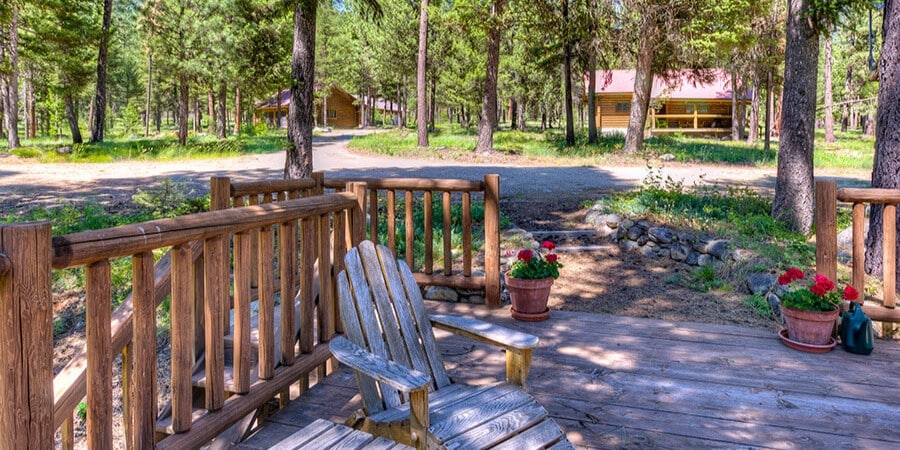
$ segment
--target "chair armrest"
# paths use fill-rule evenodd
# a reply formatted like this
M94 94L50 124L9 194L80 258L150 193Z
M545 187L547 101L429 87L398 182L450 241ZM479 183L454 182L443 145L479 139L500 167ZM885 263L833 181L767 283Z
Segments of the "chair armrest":
M492 324L476 319L464 317L445 315L431 315L431 321L433 326L456 334L510 349L521 350L527 350L535 348L539 341L538 337Z
M336 336L329 343L329 347L336 359L340 362L371 377L376 380L404 392L418 391L427 387L431 381L430 376L426 374L377 356L366 351L342 336Z

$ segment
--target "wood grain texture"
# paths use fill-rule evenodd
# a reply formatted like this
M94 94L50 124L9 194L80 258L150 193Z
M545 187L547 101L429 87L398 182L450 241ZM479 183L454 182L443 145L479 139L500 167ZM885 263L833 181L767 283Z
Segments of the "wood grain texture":
M172 265L172 288L170 304L171 324L171 348L172 424L174 432L183 432L189 430L191 425L192 395L191 373L195 362L194 347L194 279L192 251L189 245L174 246L171 251Z
M347 227L347 213L343 212L339 212L334 214L333 237L333 273L337 274L344 270L344 261L348 247L346 238L347 234L346 225ZM341 303L338 299L338 288L336 279L334 283L335 288L334 293L334 323L336 332L343 333L343 325L341 319Z
M378 210L379 198L377 189L369 189L369 200L368 204L369 208L369 224L370 228L369 233L369 240L378 243L379 239L378 214Z
M397 319L389 292L386 284L385 277L374 243L370 241L363 241L357 248L361 259L370 290L375 302L376 316L387 345L391 360L406 367L412 367L407 348L403 339L400 326ZM372 339L369 334L370 329L366 329L368 338ZM373 333L376 328L372 328Z
M442 196L443 242L443 274L450 276L453 272L452 263L453 259L451 237L452 239L451 218L451 193L445 191Z
M342 271L337 275L338 295L341 318L346 338L358 346L362 347L366 345L365 337L360 320L357 314L349 277L346 271ZM365 409L370 415L384 410L385 408L374 379L369 376L357 372L357 381Z
M300 351L304 353L310 353L314 344L314 321L316 313L315 306L316 289L314 285L314 279L316 270L315 265L318 258L318 248L320 244L317 233L319 223L318 218L301 220L301 263L299 267L300 271L300 290L299 294L300 310Z
M532 349L538 346L539 337L524 333L472 318L446 315L431 315L431 321L434 326L457 334L499 346L516 349Z
M366 189L366 185L361 183L351 183L348 187L348 191L352 192L357 204L352 210L351 215L350 227L352 231L351 236L351 244L354 246L365 239L366 223L366 218L365 209L366 199L365 195Z
M421 293L409 267L404 261L398 261L397 264L404 290L419 331L419 335L431 369L430 373L435 383L437 389L447 386L450 382L445 370L441 354L435 339L430 319L426 311Z
M866 205L862 203L854 203L852 210L852 217L853 241L852 246L853 286L860 294L859 303L863 303L865 299L865 215Z
M338 336L329 343L329 347L334 355L340 362L365 373L380 382L403 392L409 392L417 390L424 390L431 381L428 375L387 359L377 357L342 337Z
M49 222L0 225L0 254L6 254L7 270L0 274L0 368L0 426L0 448L50 448L53 444L53 382L52 361L53 341L50 254L51 228Z
M831 180L816 181L815 186L816 253L816 272L826 276L831 280L837 280L837 243L836 182Z
M463 276L468 277L472 276L472 227L471 204L471 194L465 191L462 195L462 211L463 245Z
M409 396L410 412L410 436L413 443L416 448L422 450L426 448L429 440L430 423L428 397L428 389L423 388L410 392Z
M258 305L259 309L258 316L258 359L258 371L261 379L272 379L276 360L275 345L274 298L275 285L274 280L275 261L274 256L274 232L272 227L268 226L260 229L258 235Z
M428 274L417 272L414 275L416 282L421 285L438 286L444 286L462 289L476 290L485 289L487 282L487 278L483 276L472 276L468 277L461 275L455 275L447 276L441 273L435 274Z
M433 271L433 195L431 191L425 191L423 195L424 223L424 244L425 248L424 257L424 263L423 272L430 275Z
M495 174L485 175L484 180L485 190L484 198L485 220L484 226L485 238L484 250L485 254L485 302L487 307L492 309L500 307L500 258L499 231L500 211L499 207L500 189L500 176Z
M134 356L133 343L131 340L121 351L122 364L121 368L122 396L122 410L123 432L125 436L126 449L134 449L134 385L133 378Z
M517 450L527 448L542 448L554 444L560 440L565 438L565 434L559 426L554 421L545 421L529 429L493 448L497 450Z
M251 356L251 287L252 275L251 271L252 259L250 232L243 232L234 235L234 267L233 271L234 283L234 306L233 353L234 383L233 390L238 393L246 393L250 384Z
M156 303L153 297L153 255L149 252L133 255L132 262L133 271L134 321L133 400L134 444L136 448L149 448L153 447L157 412L157 369Z
M387 242L388 248L390 248L392 253L396 253L396 190L387 190L386 204L387 216L386 220L387 234Z
M319 286L319 297L317 306L319 327L319 342L328 342L335 333L334 297L336 292L333 280L331 217L330 215L324 215L319 218L318 228Z
M897 246L896 235L896 231L897 213L895 204L884 205L883 215L883 306L889 308L894 308L896 300L896 273L897 269L896 250Z
M837 199L842 202L855 203L888 204L900 204L900 189L857 188L842 188L837 191Z
M231 196L238 196L255 195L283 191L293 191L311 188L316 186L316 181L312 178L301 178L297 179L273 179L258 181L249 181L231 182L229 192Z
M415 267L414 253L414 241L415 237L414 232L415 229L414 224L414 195L412 190L407 190L405 193L405 258L409 267Z
M204 303L205 345L205 368L207 374L211 374L208 378L205 394L205 400L206 410L215 411L221 408L225 400L224 377L224 306L229 302L229 263L228 240L223 236L205 240L204 247L204 289L205 299Z
M86 344L90 350L87 354L88 358L87 385L87 437L88 449L112 449L112 362L110 328L111 277L109 262L101 261L88 266L86 273Z
M489 448L508 438L512 434L528 428L547 418L547 411L535 402L531 401L517 408L511 410L468 429L451 439L444 442L444 447L448 450L458 449Z
M281 315L280 334L279 338L281 351L280 360L282 364L289 365L293 364L295 357L295 317L294 300L297 294L295 271L298 259L297 250L297 222L287 222L279 224L278 233L278 267L280 279L280 295L281 301L280 305Z
M422 191L429 190L478 192L484 190L484 184L479 180L439 179L409 178L325 178L325 186L329 188L335 188L344 187L347 183L354 182L359 182L364 183L371 189L383 189L406 190Z

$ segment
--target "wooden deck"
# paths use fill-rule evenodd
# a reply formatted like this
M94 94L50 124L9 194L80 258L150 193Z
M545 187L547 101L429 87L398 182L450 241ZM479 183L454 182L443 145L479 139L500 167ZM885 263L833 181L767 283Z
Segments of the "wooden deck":
M786 348L770 331L718 325L668 322L660 320L554 311L547 322L527 323L513 321L506 310L488 311L482 307L430 302L431 312L474 316L540 336L542 342L536 351L527 389L542 403L578 447L590 448L900 448L900 343L879 341L872 356L851 355L838 348L825 355L810 355ZM354 377L348 370L338 370L274 416L238 449L265 449L319 417L341 422L361 405ZM504 357L498 349L436 331L451 375L458 381L475 384L489 383L504 375Z

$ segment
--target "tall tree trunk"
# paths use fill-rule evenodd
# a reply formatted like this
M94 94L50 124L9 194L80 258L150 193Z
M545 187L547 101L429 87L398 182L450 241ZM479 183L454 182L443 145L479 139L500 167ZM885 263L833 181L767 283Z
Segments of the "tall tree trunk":
M92 107L91 124L91 132L90 143L103 142L104 136L107 99L107 60L112 9L112 0L104 0L103 16L99 46L99 52L97 62L97 75L96 90Z
M296 2L294 12L293 45L291 63L291 92L288 126L288 139L290 143L286 153L284 177L290 179L309 177L313 171L312 143L315 61L315 33L317 0L301 0Z
M546 107L543 103L541 106L541 130L542 132L546 131L547 127L547 116Z
M769 152L770 148L772 131L772 119L774 115L774 96L772 91L773 87L772 74L770 70L767 74L766 85L766 104L765 127L765 139L764 150Z
M740 138L740 119L739 94L737 80L737 74L733 72L731 73L732 111L732 130L731 137L732 141L738 141Z
M518 130L524 132L526 129L526 103L524 99L518 102Z
M241 131L242 119L241 110L242 112L242 98L241 91L240 87L235 87L235 100L234 123L234 135L239 135Z
M865 117L865 123L863 127L863 134L867 136L873 136L875 131L876 125L876 119L873 110L875 108L870 107Z
M179 77L179 90L178 119L178 137L179 145L185 146L188 133L188 125L187 127L189 112L189 100L190 96L188 80L188 76L182 73Z
M509 101L510 103L509 109L510 123L510 129L515 129L518 124L518 103L515 97L511 97Z
M589 126L588 133L588 144L597 144L598 140L597 117L596 111L597 107L596 102L596 56L594 50L590 50L588 69L588 122Z
M79 123L78 110L73 97L67 94L64 98L64 102L66 118L69 126L72 138L72 142L75 144L81 144L83 140L79 127Z
M431 81L430 90L429 113L429 122L430 120L429 128L433 133L436 129L436 100L435 102L436 94L436 77L433 76Z
M817 77L817 65L819 49L817 32L809 20L813 0L789 0L785 57L784 98L782 113L783 120L778 155L776 189L772 212L774 218L787 222L794 230L804 233L809 233L813 222L814 194L813 177L813 158Z
M7 61L0 61L4 62L8 65L9 73L3 77L5 80L5 91L6 95L0 100L4 101L4 113L7 136L8 148L11 149L18 148L20 144L18 132L18 51L18 7L14 1L10 6L11 10L8 26L5 30L8 34L4 40L7 46L5 50Z
M566 125L565 144L568 148L575 145L575 137L574 126L571 71L572 67L572 56L571 43L568 37L565 37L563 44L563 67L564 87L565 103ZM563 21L567 26L569 21L569 0L563 0L562 5Z
M207 90L207 106L208 122L207 133L212 136L216 130L216 108L215 95L212 90ZM280 94L275 97L277 102L280 98ZM276 121L278 120L277 113L276 115ZM276 104L276 114L278 107ZM277 124L275 128L278 128Z
M493 150L493 133L496 126L497 112L497 88L501 31L501 18L505 4L505 0L492 0L489 20L490 24L487 33L487 53L486 76L481 115L478 127L478 137L475 152L487 152Z
M825 55L824 68L824 136L826 144L835 142L834 127L833 102L832 83L832 71L833 57L832 46L833 40L831 32L827 31L824 44Z
M872 178L872 186L876 188L900 189L900 0L885 0L882 33L883 47L881 53L879 67L879 82L875 150ZM865 255L866 269L872 275L881 275L883 268L883 220L895 220L900 227L900 218L883 218L883 205L872 204L870 212L870 223ZM897 272L900 275L900 265Z
M426 79L427 48L428 28L427 10L428 6L428 0L421 0L420 11L418 52L417 57L417 104L416 111L417 143L418 147L429 147L429 142L427 124L427 115L426 94L427 90Z
M149 136L151 109L152 87L152 60L153 62L152 54L148 54L147 73L147 83L145 105L144 121L145 129L145 137Z
M36 139L37 129L36 102L34 88L34 73L33 68L29 67L28 72L28 77L25 92L25 96L27 116L27 128L26 137L32 139Z
M216 135L217 139L225 139L226 135L226 107L227 87L224 81L220 83L220 84L217 96L216 125Z
M760 104L760 82L758 74L754 74L751 98L751 106L749 122L749 132L747 140L749 144L755 143L758 138Z
M652 19L644 18L640 27L639 48L637 56L634 86L624 148L625 152L632 153L640 151L643 145L644 132L653 81L652 67L654 42L652 36L655 31L652 24Z
M846 102L850 99L851 81L853 74L853 69L852 65L848 64L846 77L844 85L844 93L841 118L841 132L848 132L849 120L849 107Z
M324 98L323 96L322 107L322 124L323 128L327 128L327 96L325 96Z

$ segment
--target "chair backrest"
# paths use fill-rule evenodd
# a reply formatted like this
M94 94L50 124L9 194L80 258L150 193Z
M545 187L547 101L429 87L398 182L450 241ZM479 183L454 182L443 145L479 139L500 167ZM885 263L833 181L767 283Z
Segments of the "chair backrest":
M345 259L346 267L337 277L340 313L346 336L349 340L376 355L428 374L432 377L432 390L439 389L450 384L432 329L419 288L408 265L403 261L397 261L389 249L381 244L377 246L367 239L348 252ZM406 401L395 388L382 384L376 389L376 381L358 372L357 377L366 412L370 414L398 406Z

